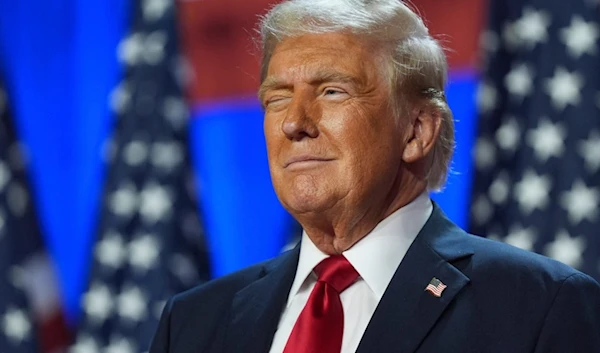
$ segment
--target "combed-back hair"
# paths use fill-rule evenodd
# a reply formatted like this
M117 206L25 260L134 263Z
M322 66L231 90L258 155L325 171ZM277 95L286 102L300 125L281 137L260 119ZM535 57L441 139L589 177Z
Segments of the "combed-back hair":
M439 138L433 150L433 161L427 177L428 190L440 190L446 182L455 143L453 117L446 100L444 92L447 76L447 61L442 46L432 37L420 16L402 1L398 0L288 0L274 6L261 20L259 30L261 38L262 61L261 66L261 83L265 80L270 60L277 44L286 38L300 36L306 34L319 34L337 32L348 32L367 39L378 45L388 53L390 88L394 110L397 116L407 112L413 100L427 99L431 108L439 112L442 118Z

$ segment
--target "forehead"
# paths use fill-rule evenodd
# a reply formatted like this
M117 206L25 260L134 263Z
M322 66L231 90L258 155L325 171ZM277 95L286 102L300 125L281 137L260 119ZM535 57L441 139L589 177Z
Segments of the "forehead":
M322 72L330 70L357 77L364 76L370 76L371 71L376 71L378 56L374 46L364 39L351 34L341 33L327 33L323 34L309 34L284 39L276 46L270 61L266 77L275 77L279 80L286 80L307 79L316 72Z

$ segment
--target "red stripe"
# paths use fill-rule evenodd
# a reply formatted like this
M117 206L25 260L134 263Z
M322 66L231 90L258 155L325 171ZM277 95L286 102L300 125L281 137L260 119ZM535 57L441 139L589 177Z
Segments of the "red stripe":
M39 335L43 352L45 353L66 351L66 349L72 340L72 335L68 328L66 321L63 314L59 309L54 314L49 316L45 320L38 322L39 326Z

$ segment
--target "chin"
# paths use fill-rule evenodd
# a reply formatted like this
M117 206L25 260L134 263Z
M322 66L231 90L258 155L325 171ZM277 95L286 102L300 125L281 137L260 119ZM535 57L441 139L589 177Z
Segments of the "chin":
M331 182L331 178L318 177L311 175L304 174L302 175L297 175L291 178L281 179L279 183L273 183L277 185L276 191L281 202L288 212L294 215L315 212L320 212L329 209L335 205L335 189L338 189Z
M282 201L282 203L288 212L293 215L298 214L303 214L313 212L318 212L327 209L328 202L320 197L318 197L315 195L304 193L288 193Z

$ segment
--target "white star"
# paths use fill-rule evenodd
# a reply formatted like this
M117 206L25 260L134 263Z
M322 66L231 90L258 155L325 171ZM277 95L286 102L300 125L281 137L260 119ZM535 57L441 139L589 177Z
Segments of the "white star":
M144 220L149 223L154 223L163 219L171 214L172 202L170 193L166 188L155 183L148 183L140 194L140 206L139 210L140 214Z
M537 128L530 130L527 135L527 142L534 150L536 157L542 162L546 162L551 157L561 157L564 151L564 140L567 134L565 127L560 123L553 124L548 118L541 118L537 127Z
M487 169L494 165L496 157L496 150L493 143L489 139L485 138L479 138L477 141L474 151L475 151L475 160L477 168L481 170Z
M105 234L95 248L95 256L102 265L116 269L120 268L126 256L126 250L123 241L122 235L114 231L108 230Z
M507 50L514 51L518 47L520 40L517 30L516 23L507 22L504 26L502 33L502 38L504 42Z
M563 42L567 47L569 54L576 58L578 58L585 53L592 55L597 52L598 39L600 38L600 32L597 24L591 21L586 23L580 16L574 15L571 20L571 23L569 27L562 29L560 35Z
M533 89L533 80L534 74L533 70L527 64L521 63L517 65L514 65L510 71L505 78L504 82L505 86L509 93L520 101L531 93Z
M138 287L130 286L128 287L117 297L117 310L121 318L135 322L138 322L144 319L148 314L147 303L148 299L141 291Z
M529 7L524 9L522 17L514 23L514 29L515 33L521 42L531 49L538 43L542 43L548 40L548 28L551 22L550 15L545 11L537 11Z
M481 33L479 40L480 42L480 47L487 52L492 53L497 51L499 47L499 40L498 36L494 31L486 30Z
M588 187L582 180L577 180L573 185L570 191L564 192L560 199L561 206L569 213L569 220L572 225L578 225L584 218L592 222L596 220L598 215L598 205L600 201L600 191L596 188Z
M144 0L143 5L143 10L144 18L148 21L154 21L159 19L164 16L164 15L171 5L171 0Z
M493 213L493 207L485 195L479 195L476 199L472 206L471 211L473 218L474 222L478 225L484 224L489 221Z
M578 148L579 152L585 160L586 168L592 173L596 172L600 167L600 134L595 130L590 133L588 140L582 141L579 144Z
M94 338L88 335L79 335L74 345L69 348L69 353L100 353L100 349L98 344Z
M187 106L185 102L180 98L171 96L166 98L163 103L163 113L171 125L175 130L181 130L185 125L188 119L189 115L189 111Z
M129 65L133 65L137 64L142 60L151 65L155 65L161 62L164 58L165 51L164 51L168 37L164 31L155 31L145 36L143 33L134 33L127 37L119 43L117 51L119 59Z
M185 256L181 254L174 254L170 262L170 269L173 274L186 286L191 286L198 283L199 279L199 275L196 267L189 257Z
M505 171L501 171L490 186L488 193L491 200L496 204L503 204L507 199L510 191L509 184L509 179L507 174Z
M19 182L13 181L14 182L10 185L8 187L6 196L8 205L13 214L18 217L23 217L26 211L28 206L29 200L28 194L26 190Z
M87 293L85 293L82 299L83 308L91 321L95 324L102 325L108 317L110 317L114 308L114 304L111 292L107 286L101 283L97 282L92 284Z
M157 265L159 253L159 248L160 246L155 235L146 234L148 235L139 236L130 242L129 249L129 260L130 264L140 270L147 270Z
M143 57L148 64L155 65L159 63L164 59L165 51L164 51L168 38L167 34L163 31L154 31L146 37L144 46Z
M547 79L545 87L547 92L551 98L553 104L558 111L563 111L567 105L576 105L580 103L581 99L580 91L584 85L584 79L579 73L575 71L571 73L561 67L560 67L555 70L555 74L551 79Z
M112 110L117 113L122 113L130 106L132 94L130 84L126 80L122 80L111 92L109 98L109 105Z
M15 344L19 344L30 337L32 328L32 325L27 315L21 310L11 307L9 307L4 315L2 319L2 324L4 333L7 338Z
M167 170L171 170L179 165L183 160L183 156L184 152L183 147L178 143L173 141L171 142L158 142L153 144L152 150L152 154L151 158L153 165L159 168Z
M148 154L148 148L147 144L141 141L137 140L131 140L124 148L123 153L124 161L130 166L138 166L142 164L147 158Z
M5 162L4 162L0 160L0 192L2 192L10 180L11 179L11 175L10 170Z
M144 38L143 34L139 33L134 33L124 38L119 44L117 50L118 56L120 61L124 62L130 65L134 65L138 63L140 59L142 53L144 49Z
M498 144L501 148L505 150L514 152L517 148L520 142L521 138L521 134L519 125L514 117L506 118L502 125L497 131L495 137Z
M522 249L532 251L537 237L533 228L523 228L518 226L516 227L512 227L510 231L508 236L503 239L504 242Z
M134 343L130 340L126 338L122 337L111 337L109 345L104 349L103 353L136 353L137 349Z
M486 81L484 81L479 85L477 93L477 100L479 109L481 113L487 113L491 111L496 108L497 102L497 91L493 85Z
M559 230L553 242L547 244L544 249L544 254L577 269L581 266L583 261L582 256L586 246L585 238L582 236L572 238L566 230Z
M119 216L128 217L132 216L138 208L138 196L136 188L134 184L130 182L126 182L120 186L117 190L113 192L109 199L109 209L115 214Z
M528 169L524 174L523 178L519 182L515 184L515 197L520 207L521 211L528 215L536 209L544 210L549 202L549 194L552 184L550 177L536 174L534 170Z

